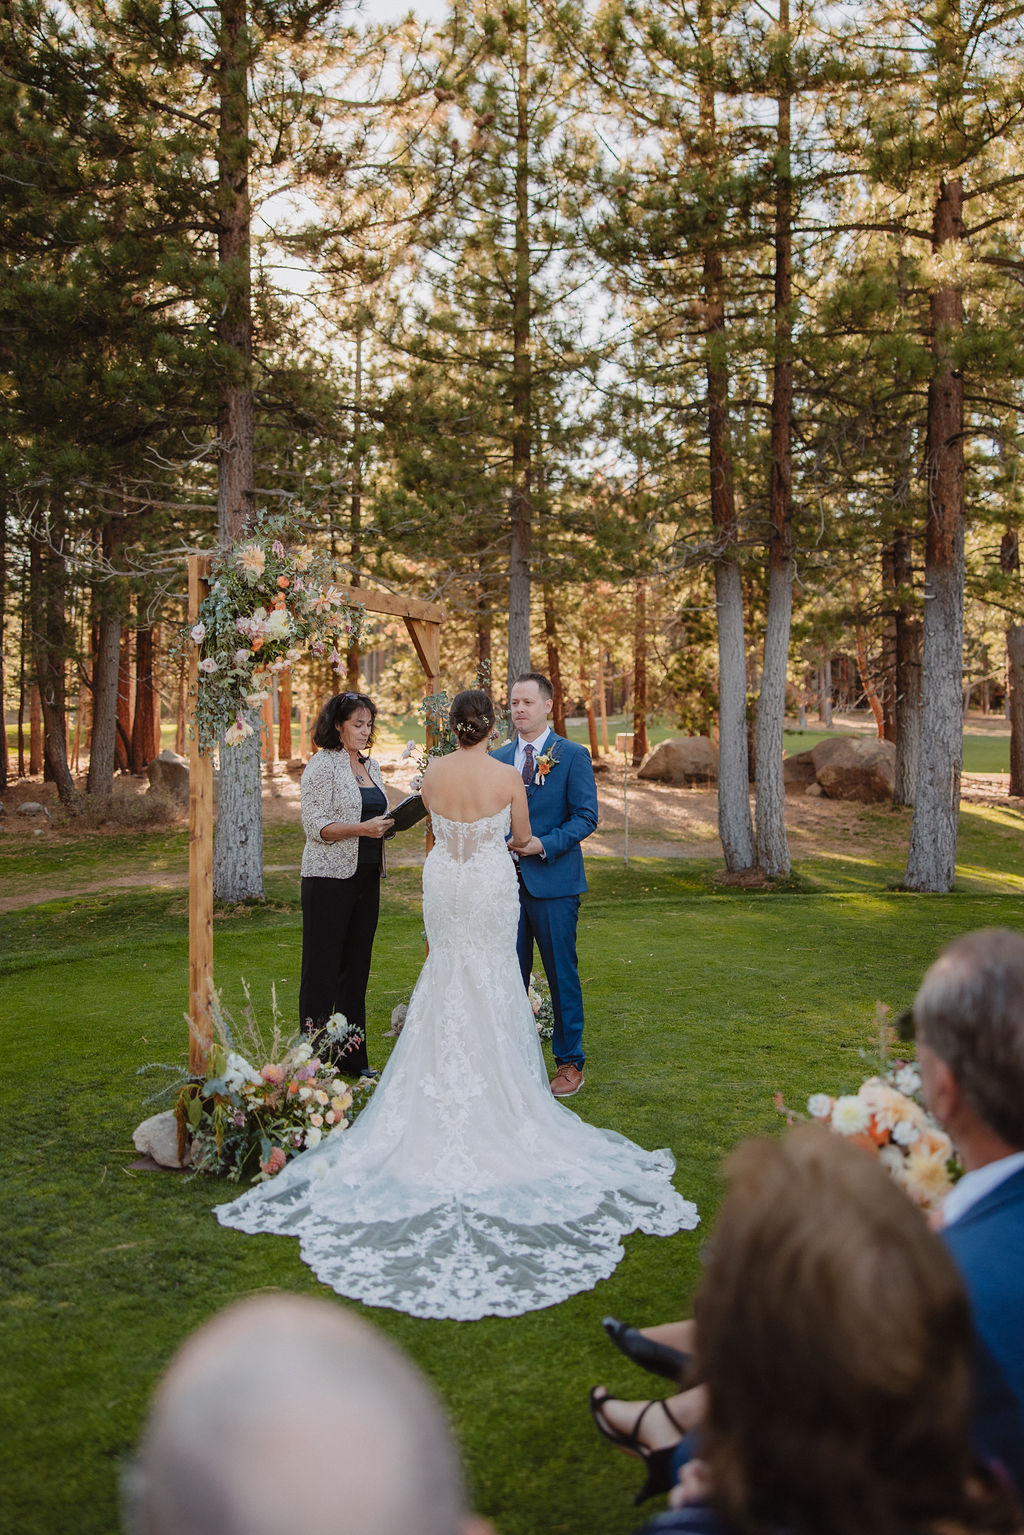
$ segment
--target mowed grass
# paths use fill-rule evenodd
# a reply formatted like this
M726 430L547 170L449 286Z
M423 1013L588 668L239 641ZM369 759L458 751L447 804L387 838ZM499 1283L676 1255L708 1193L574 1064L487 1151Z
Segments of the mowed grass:
M641 1469L596 1438L586 1408L587 1387L602 1380L622 1395L645 1394L649 1381L606 1344L599 1322L608 1313L643 1323L686 1313L719 1197L722 1158L746 1134L779 1132L774 1093L797 1105L813 1090L853 1088L865 1073L875 1000L902 1010L941 943L958 932L997 922L1019 927L1020 816L966 810L961 847L967 870L953 896L921 897L886 889L888 844L903 839L903 819L883 824L871 848L819 849L799 863L789 891L749 892L716 886L716 860L588 860L591 888L580 923L580 959L587 1006L588 1082L573 1106L589 1120L677 1154L677 1187L700 1205L702 1230L664 1240L634 1235L613 1278L555 1308L508 1321L428 1322L385 1311L365 1312L421 1365L446 1403L464 1454L474 1501L504 1535L627 1533L641 1522L631 1503ZM2 988L3 1260L0 1276L0 1419L6 1474L0 1481L0 1529L23 1535L111 1535L117 1528L117 1472L134 1445L153 1384L186 1334L233 1298L269 1289L328 1295L299 1260L295 1241L222 1231L209 1212L236 1190L218 1181L132 1170L131 1129L154 1110L163 1073L139 1068L185 1058L187 922L183 890L139 888L55 900L0 916ZM243 977L265 1013L273 985L285 1016L295 1013L300 929L295 872L268 876L268 905L217 912L216 979L229 1009L240 1010ZM28 852L14 839L0 844L0 876L46 883L65 887L126 869L159 877L185 857L182 836L43 839ZM418 869L398 869L387 882L371 987L371 1048L381 1065L392 1042L383 1038L394 1003L407 999L423 958ZM268 833L267 862L297 863L301 832L285 827ZM267 1380L267 1415L293 1411Z

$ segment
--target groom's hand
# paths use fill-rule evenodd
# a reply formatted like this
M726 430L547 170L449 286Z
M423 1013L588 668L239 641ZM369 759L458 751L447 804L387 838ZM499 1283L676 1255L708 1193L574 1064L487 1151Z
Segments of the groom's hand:
M526 843L519 845L511 843L512 850L517 853L520 857L543 855L544 850L543 845L537 836L533 835Z

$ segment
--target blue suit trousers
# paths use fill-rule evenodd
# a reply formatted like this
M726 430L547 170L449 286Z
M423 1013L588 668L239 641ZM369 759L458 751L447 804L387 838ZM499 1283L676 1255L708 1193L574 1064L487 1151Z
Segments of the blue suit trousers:
M538 898L530 895L520 880L520 917L517 940L517 950L524 984L528 985L533 965L534 943L536 943L550 988L553 1011L553 1054L557 1065L570 1063L582 1070L585 1058L582 1042L584 1019L582 991L578 971L576 940L580 899L578 895Z

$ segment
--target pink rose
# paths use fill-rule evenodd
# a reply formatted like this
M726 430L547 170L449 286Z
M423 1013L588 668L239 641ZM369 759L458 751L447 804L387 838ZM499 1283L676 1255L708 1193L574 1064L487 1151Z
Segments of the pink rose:
M272 1063L268 1063L261 1068L260 1074L263 1080L270 1084L281 1084L284 1080L284 1070L282 1066Z

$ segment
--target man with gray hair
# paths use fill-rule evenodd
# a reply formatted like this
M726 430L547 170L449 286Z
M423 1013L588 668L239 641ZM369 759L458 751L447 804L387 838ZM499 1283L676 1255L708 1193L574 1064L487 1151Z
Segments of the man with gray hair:
M460 1463L443 1411L423 1377L384 1336L332 1301L273 1294L236 1303L204 1326L182 1346L156 1391L134 1469L125 1480L126 1527L131 1535L314 1535L485 1535L492 1527L467 1513Z
M950 943L926 974L914 1002L913 1016L925 1102L958 1149L966 1172L945 1201L943 1235L961 1271L972 1303L976 1331L974 1424L978 1449L1002 1463L1024 1494L1024 936L1003 928L971 933Z

